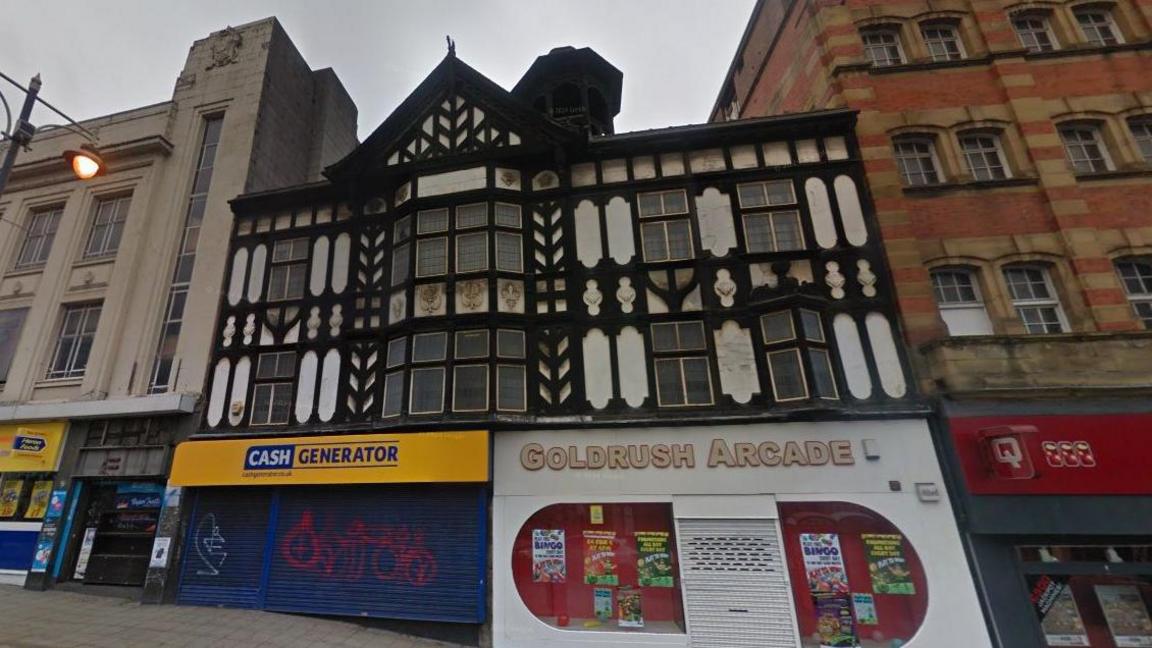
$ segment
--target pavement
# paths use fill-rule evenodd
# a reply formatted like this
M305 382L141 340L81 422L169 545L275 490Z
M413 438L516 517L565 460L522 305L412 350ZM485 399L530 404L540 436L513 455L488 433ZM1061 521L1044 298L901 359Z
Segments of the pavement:
M0 648L119 648L186 647L303 648L307 647L390 648L443 648L457 645L417 638L337 620L258 611L169 605L145 605L123 598L58 591L35 592L0 584Z

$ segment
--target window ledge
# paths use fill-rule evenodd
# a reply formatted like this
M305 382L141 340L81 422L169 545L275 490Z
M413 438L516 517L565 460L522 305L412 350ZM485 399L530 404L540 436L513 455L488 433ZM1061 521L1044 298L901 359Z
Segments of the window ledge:
M79 268L106 264L113 263L117 257L116 253L96 257L90 257L82 258L74 262L72 268Z
M1090 181L1114 179L1119 179L1133 177L1152 176L1152 168L1131 168L1088 173L1074 173L1075 176L1078 181Z
M991 52L954 61L941 61L919 60L888 66L876 66L867 60L837 65L831 71L832 76L836 76L843 72L865 72L877 74L891 74L954 67L976 66L990 64L998 59L1022 57L1029 60L1055 59L1096 54L1106 54L1130 51L1139 51L1152 48L1152 40L1141 41L1107 46L1100 46L1084 43L1073 43L1053 51L1034 52L1023 47L1019 47Z
M1038 184L1038 178L1031 176L1026 176L997 180L978 181L974 180L949 182L925 185L909 186L902 186L903 192L907 194L931 194L965 190L975 190L1034 185Z
M78 386L82 384L84 377L67 378L47 378L36 381L33 386L34 388L51 387Z
M37 265L18 268L14 268L4 275L6 278L28 276L44 273L47 264L42 263Z

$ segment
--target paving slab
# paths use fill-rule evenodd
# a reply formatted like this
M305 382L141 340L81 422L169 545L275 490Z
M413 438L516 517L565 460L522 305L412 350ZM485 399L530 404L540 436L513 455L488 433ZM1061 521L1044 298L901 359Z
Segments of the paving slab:
M418 638L337 620L246 610L227 610L203 607L160 605L144 605L129 599L58 591L37 592L0 584L0 610L4 610L4 623L0 625L0 648L197 648L201 647L274 648L369 646L380 648L461 648L457 645Z

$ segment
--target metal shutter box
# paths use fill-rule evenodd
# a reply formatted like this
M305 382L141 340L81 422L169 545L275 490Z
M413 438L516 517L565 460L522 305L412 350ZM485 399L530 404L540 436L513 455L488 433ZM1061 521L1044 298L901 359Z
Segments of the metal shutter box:
M485 618L487 498L484 489L463 487L331 486L281 488L279 494L275 538L268 570L265 607L269 610L421 620L479 623Z
M793 648L799 644L792 599L776 519L692 519L678 519L678 541L687 626L692 648Z
M236 607L259 607L272 497L272 491L264 488L233 488L229 489L205 489L196 491L185 545L177 601L184 604Z

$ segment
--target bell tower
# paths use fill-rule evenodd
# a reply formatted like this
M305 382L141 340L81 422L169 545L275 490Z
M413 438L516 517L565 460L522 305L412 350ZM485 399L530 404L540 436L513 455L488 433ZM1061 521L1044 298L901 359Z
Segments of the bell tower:
M563 124L597 135L612 134L614 130L613 119L620 111L622 84L622 73L592 49L566 46L552 49L548 54L539 56L511 92L541 113Z

